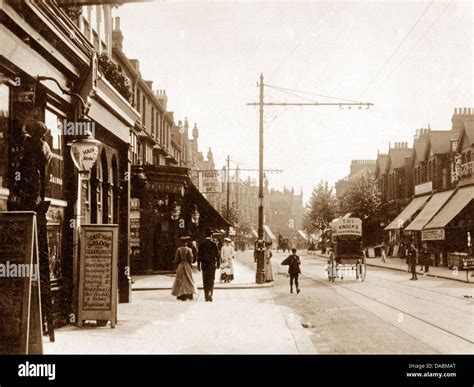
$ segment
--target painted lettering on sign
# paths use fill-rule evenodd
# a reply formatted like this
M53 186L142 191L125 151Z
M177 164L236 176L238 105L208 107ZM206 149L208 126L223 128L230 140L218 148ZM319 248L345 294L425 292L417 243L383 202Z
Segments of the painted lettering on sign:
M422 239L423 241L428 240L444 240L445 238L445 230L443 229L436 229L432 230L423 230L422 233Z
M90 231L86 233L86 239L85 243L86 249L84 256L84 282L83 305L83 310L111 310L112 272L112 250L113 236L111 231Z
M360 219L356 218L343 218L336 222L335 226L335 230L337 235L356 235L361 236L362 234L362 222Z

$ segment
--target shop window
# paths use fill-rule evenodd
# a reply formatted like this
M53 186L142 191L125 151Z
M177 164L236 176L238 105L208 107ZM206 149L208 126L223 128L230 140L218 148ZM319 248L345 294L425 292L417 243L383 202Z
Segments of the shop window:
M50 164L49 164L47 173L46 196L61 199L63 196L63 183L62 179L63 175L63 149L61 129L65 119L50 110L46 109L45 112L45 124L49 130L45 138L52 152L52 159Z
M142 112L142 122L145 127L146 125L146 120L147 122L146 115L146 99L145 95L143 95L142 106L143 111Z
M136 134L132 132L131 135L130 143L131 145L131 161L132 165L134 165L138 164L139 158L139 153L138 138Z
M10 90L8 86L4 85L0 85L0 187L6 187L5 181L6 177L7 150L6 143L6 138L8 133L8 129L10 116Z
M155 108L151 107L151 127L150 129L152 137L155 138L155 118L154 109Z

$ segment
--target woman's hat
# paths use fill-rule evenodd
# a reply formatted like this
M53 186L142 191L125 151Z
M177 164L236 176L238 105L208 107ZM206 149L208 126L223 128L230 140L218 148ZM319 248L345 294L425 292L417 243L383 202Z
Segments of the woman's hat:
M231 239L227 237L223 239L225 240L224 241L232 242L231 241Z

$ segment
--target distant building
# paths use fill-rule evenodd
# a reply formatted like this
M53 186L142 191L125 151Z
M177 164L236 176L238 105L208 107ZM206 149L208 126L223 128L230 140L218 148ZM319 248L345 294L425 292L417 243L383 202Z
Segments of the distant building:
M267 199L267 207L265 221L264 223L268 225L275 235L281 234L285 238L292 238L296 236L298 230L303 230L303 218L305 210L303 202L303 194L301 189L299 194L295 194L294 188L288 189L286 187L281 191L271 189Z
M352 160L351 162L349 175L342 179L336 182L335 186L336 190L336 195L337 199L341 199L344 195L350 184L351 179L357 176L361 175L365 173L375 173L376 167L376 160Z

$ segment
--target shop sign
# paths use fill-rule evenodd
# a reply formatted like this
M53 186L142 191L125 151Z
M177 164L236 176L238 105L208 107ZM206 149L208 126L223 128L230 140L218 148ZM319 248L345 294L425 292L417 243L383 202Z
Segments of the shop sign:
M170 182L147 182L146 186L148 190L151 190L155 192L170 193L177 193L182 194L183 186L182 184Z
M431 181L421 184L415 186L414 191L415 196L416 196L433 192L432 191L432 181Z
M222 192L222 183L221 185L222 178L222 174L220 170L211 170L207 171L199 171L199 191L202 193L218 193Z
M433 230L423 230L422 233L422 239L423 241L428 240L445 240L445 230L443 229L435 229Z
M79 295L78 320L78 325L82 326L84 320L100 320L111 321L111 326L113 329L117 321L117 293L118 225L97 225L83 225L81 228L81 243Z
M27 103L35 103L35 85L27 85L23 86L18 86L15 88L15 92L13 96L13 98L14 102Z
M0 354L43 354L42 337L42 325L40 291L40 276L36 216L35 212L20 211L16 212L0 212Z

